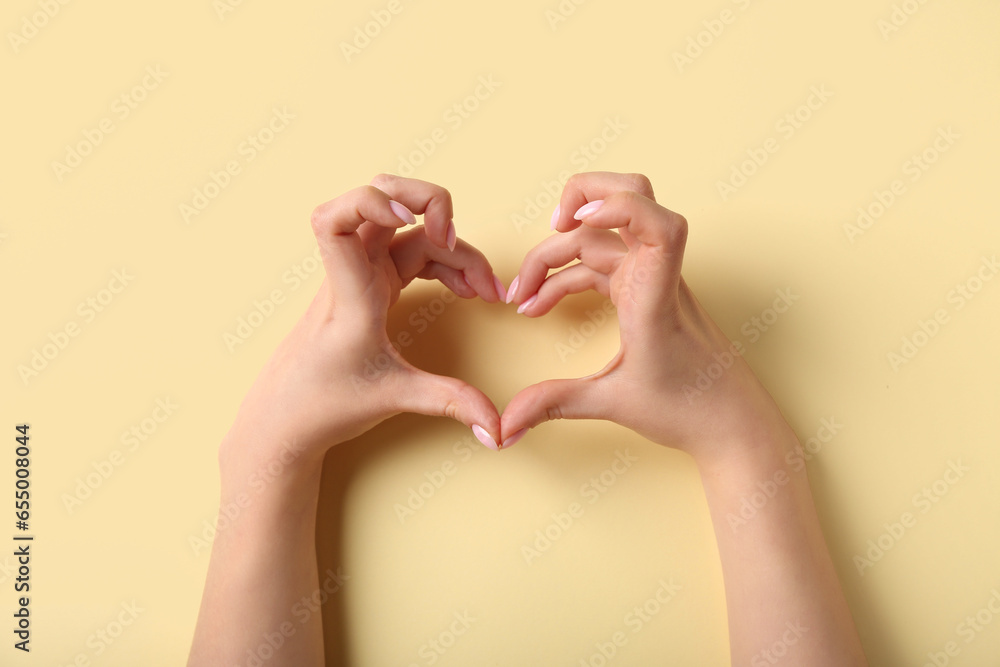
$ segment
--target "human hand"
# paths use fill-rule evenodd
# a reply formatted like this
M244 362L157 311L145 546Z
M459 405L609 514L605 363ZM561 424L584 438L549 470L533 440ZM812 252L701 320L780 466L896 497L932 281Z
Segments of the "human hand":
M404 287L415 278L436 279L460 297L500 302L505 292L482 253L456 237L451 196L444 188L422 181L380 174L367 186L354 189L314 209L311 220L327 275L307 311L265 365L242 404L234 424L219 451L222 470L255 470L276 458L305 471L317 471L328 447L356 436L401 411L451 417L498 442L500 433L497 409L482 392L460 380L426 373L409 364L392 345L386 332L387 312ZM405 231L398 230L416 222L413 214L424 214L424 224ZM372 378L371 367L380 369Z
M600 371L585 378L550 380L527 387L515 396L502 413L501 433L511 434L553 419L605 419L624 425L654 441L686 451L701 462L726 457L754 442L773 442L791 432L775 404L742 357L742 350L728 339L699 304L680 274L689 225L684 217L656 204L649 180L640 174L595 173L577 174L566 183L552 225L559 232L529 251L507 295L527 317L541 317L569 294L594 290L610 298L617 308L621 340L620 352ZM698 373L714 371L716 366L724 371L706 391L697 388ZM579 258L580 263L546 275Z

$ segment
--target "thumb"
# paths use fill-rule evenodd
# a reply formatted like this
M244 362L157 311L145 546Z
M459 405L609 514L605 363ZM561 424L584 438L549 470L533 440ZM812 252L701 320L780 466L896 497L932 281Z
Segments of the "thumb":
M445 416L460 422L471 428L478 439L487 447L496 450L500 434L500 416L494 404L482 391L459 379L432 374L416 369L408 369L404 385L398 393L397 408L402 411L434 416Z
M599 377L592 376L584 378L547 380L527 387L514 396L503 412L501 420L501 431L509 446L527 430L547 421L558 419L605 419L606 407L600 397Z

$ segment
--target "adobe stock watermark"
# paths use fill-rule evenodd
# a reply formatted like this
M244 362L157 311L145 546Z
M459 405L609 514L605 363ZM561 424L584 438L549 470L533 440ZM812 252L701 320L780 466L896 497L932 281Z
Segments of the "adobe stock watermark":
M417 650L418 657L422 659L424 665L433 665L453 647L470 629L477 619L471 616L467 610L452 613L452 619L446 628L433 637L428 638ZM420 663L412 662L407 667L420 667Z
M84 163L85 159L91 155L114 132L119 128L120 124L129 118L169 76L169 72L163 71L161 64L147 66L141 79L134 85L117 96L110 106L110 113L101 118L94 126L84 128L81 133L83 137L65 145L65 152L62 161L56 160L51 161L51 167L58 182L62 183L65 178Z
M48 333L45 342L30 351L30 357L26 363L17 364L16 370L24 386L28 386L30 381L52 365L59 356L85 328L110 306L134 279L127 268L112 271L111 278L104 287L80 302L75 311L80 319L71 318L55 330Z
M900 168L903 178L895 178L883 189L876 189L868 203L858 208L855 223L843 223L843 229L849 242L853 245L857 239L870 229L899 199L909 191L910 185L916 183L955 143L961 136L950 126L937 128L936 134L931 144L921 151L912 155L903 162Z
M757 482L755 491L741 498L737 513L729 512L726 516L727 523L734 533L754 519L760 512L792 479L787 471L800 472L806 468L806 463L818 455L835 437L845 426L834 417L820 419L821 423L815 434L802 444L797 443L795 448L787 453L784 459L787 468L777 468L769 479Z
M800 621L788 621L785 625L785 629L780 637L767 647L754 655L751 659L751 667L768 667L779 663L787 656L789 649L799 643L802 637L809 631L808 627L802 625Z
M587 506L578 501L572 501L565 511L551 514L552 522L535 532L533 541L522 545L520 551L527 564L531 564L551 548L585 513ZM616 450L614 458L609 466L580 486L579 495L589 506L600 500L639 459L626 450Z
M7 35L11 47L15 56L33 39L59 14L64 6L69 4L70 0L38 0L37 4L39 9L22 17L17 32L9 31Z
M317 245L310 253L294 263L280 275L280 282L284 287L273 287L265 296L255 299L250 309L238 317L234 328L224 332L222 336L223 342L230 353L234 353L245 343L271 318L276 314L280 306L284 304L289 295L295 292L314 276L322 273L323 266L319 249Z
M583 141L569 154L567 166L548 178L541 180L536 194L525 196L524 205L520 211L511 214L510 219L519 234L524 227L534 224L545 211L553 209L559 201L565 184L574 173L586 171L596 161L618 140L629 126L620 116L604 118L602 127L588 140Z
M220 22L225 20L229 14L233 13L238 8L244 4L245 0L213 0L212 7L216 14Z
M898 373L900 367L912 361L943 329L951 320L951 314L946 307L938 307L929 318L918 320L917 326L910 334L902 336L900 347L887 353L887 361L891 369ZM962 309L981 292L985 285L993 279L1000 270L1000 264L995 255L989 258L983 256L980 265L972 275L955 285L946 295L946 303L953 306L952 311L956 312Z
M407 320L409 327L401 330L390 341L390 345L398 353L413 344L418 336L428 330L431 326L459 297L445 286L438 296L411 312ZM360 373L351 373L350 381L356 393L360 396L371 384L380 382L390 370L396 367L396 359L387 350L364 359Z
M459 130L486 101L490 99L504 83L495 80L493 74L479 76L476 86L470 93L454 103L445 110L442 115L443 124L434 128L425 136L412 140L415 148L398 155L397 172L399 176L410 177L450 138L450 134Z
M588 0L560 0L557 4L552 7L548 8L544 11L544 17L549 26L551 31L554 32L563 24L567 22L576 12L578 8L585 4Z
M894 34L899 32L909 21L929 0L904 0L900 3L893 3L892 9L887 18L879 18L876 22L876 27L879 31L884 41L888 41Z
M214 521L203 520L200 531L190 534L187 541L195 557L209 550L217 535L231 527L244 511L252 505L253 501L283 474L288 466L295 462L303 451L303 446L296 441L284 441L280 451L266 463L262 464L248 476L246 483L252 493L243 490L234 498L222 504Z
M883 523L884 531L874 538L867 541L867 549L863 553L854 555L853 561L861 577L865 576L866 571L882 560L889 551L895 547L910 530L916 526L920 516L925 515L947 495L952 488L972 469L962 464L961 459L949 460L946 468L940 477L914 494L911 499L911 505L919 513L915 514L908 510L901 513L896 521Z
M727 180L717 180L716 187L722 201L726 201L749 182L782 146L781 141L789 141L814 117L815 113L822 109L834 95L824 84L810 86L809 93L804 102L778 119L774 124L774 128L778 135L769 137L758 146L749 148L745 152L747 157L731 166L730 174Z
M336 572L328 568L325 572L323 582L310 595L304 596L293 604L289 611L289 617L270 631L263 633L254 647L247 649L244 657L239 664L248 667L262 667L276 655L296 633L300 627L304 626L315 616L320 613L322 608L335 594L339 592L351 577L343 573L342 568L338 566Z
M76 477L72 493L64 492L61 497L65 510L71 515L102 486L106 483L125 462L129 455L134 453L155 435L161 425L168 421L179 407L170 397L156 399L155 404L149 415L122 432L119 439L123 447L114 449L105 457L91 464L92 470L83 475Z
M690 406L714 385L734 365L736 358L745 354L749 345L756 343L778 320L785 313L802 297L793 293L790 288L776 290L776 297L770 306L763 309L759 315L751 317L740 326L740 333L747 339L747 346L741 341L733 340L728 348L721 352L713 353L713 360L704 369L699 369L695 376L694 384L685 383L681 388Z
M672 55L679 73L683 73L685 68L689 67L715 44L716 40L724 33L728 26L733 25L742 14L746 10L753 4L753 0L732 0L738 11L725 7L718 15L702 21L702 28L697 33L688 36L683 50L675 50Z
M402 0L389 0L385 7L370 10L369 14L371 18L364 23L355 27L350 41L341 41L338 45L345 60L349 64L374 42L389 26L399 14L401 14L407 5L411 4L412 0L406 0L406 6Z
M627 645L630 637L640 632L652 622L677 595L684 588L679 584L675 583L672 577L667 580L659 579L657 583L658 587L651 596L641 603L633 607L623 618L622 623L631 634L622 629L614 631L606 640L594 642L594 650L589 656L580 659L578 663L579 667L606 667L618 654L622 647Z
M90 634L86 639L85 646L88 650L79 652L67 663L60 662L58 667L88 667L92 664L91 660L102 656L120 639L127 629L133 626L145 609L139 606L134 599L130 602L122 602L119 609L110 620Z
M955 626L954 635L963 641L961 645L957 639L949 639L940 650L927 651L927 659L921 667L945 667L951 664L953 658L961 655L962 647L970 644L993 623L995 619L1000 618L1000 590L994 588L989 592L990 596L982 606L973 613L969 614Z
M401 524L405 524L406 520L413 517L420 510L433 498L458 471L459 465L470 460L475 453L487 450L481 444L473 440L472 436L466 436L452 444L452 451L457 459L448 458L433 470L425 472L421 481L414 486L409 486L405 502L395 502L393 508Z
M235 178L264 151L268 149L278 136L287 129L296 116L284 107L273 106L268 119L255 131L248 134L237 146L233 155L219 169L209 169L207 176L200 185L193 189L191 199L179 204L178 209L181 217L185 224L190 224L194 218L198 216L230 186Z

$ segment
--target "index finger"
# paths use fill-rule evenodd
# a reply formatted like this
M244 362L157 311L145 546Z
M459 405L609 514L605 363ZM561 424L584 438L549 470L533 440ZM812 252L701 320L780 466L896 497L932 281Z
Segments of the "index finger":
M311 216L311 225L317 240L326 273L330 280L330 287L335 298L342 298L362 294L371 281L372 267L361 238L357 232L360 227L367 223L394 230L415 221L413 214L398 202L392 200L388 194L372 186L362 186L341 195L316 207Z
M387 174L378 174L370 184L387 193L394 199L402 203L410 210L419 215L423 215L426 236L436 245L441 248L453 248L455 241L455 230L453 220L453 206L451 194L447 189L426 181Z
M588 172L576 174L569 178L564 187L556 213L553 217L552 228L559 231L569 231L578 227L580 223L573 218L575 212L587 203L605 199L618 192L629 191L636 192L651 200L655 201L652 185L647 177L641 174L606 172Z

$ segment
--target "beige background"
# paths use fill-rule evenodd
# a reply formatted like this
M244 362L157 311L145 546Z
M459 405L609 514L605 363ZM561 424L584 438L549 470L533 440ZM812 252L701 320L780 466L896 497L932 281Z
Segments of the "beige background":
M1000 650L1000 621L986 605L1000 586L1000 520L996 343L1000 280L976 283L983 262L1000 252L995 158L1000 148L1000 5L988 0L889 2L802 3L785 0L680 3L400 1L388 24L348 59L343 50L388 3L213 3L69 2L47 19L39 2L16 0L3 5L4 158L0 174L0 274L3 280L3 429L30 422L33 448L33 653L0 647L2 664L174 665L183 663L194 626L218 503L216 448L255 373L319 286L307 216L314 206L385 171L409 173L451 189L459 235L485 250L506 285L528 249L547 236L552 203L544 185L577 170L640 171L651 177L661 202L689 218L691 230L684 275L770 388L804 442L829 418L842 425L808 464L826 535L872 665L921 665L954 640L953 665L994 665ZM725 604L714 536L692 461L607 423L546 424L501 455L480 448L463 426L440 419L399 417L329 455L319 529L321 567L348 577L324 611L331 665L601 665L597 646L622 630L628 638L609 665L718 665L727 663ZM419 334L409 316L441 295L439 285L408 289L394 313L395 330L415 333L409 359L476 383L502 407L521 386L548 377L582 375L599 368L618 346L613 323L573 336L602 299L578 296L541 320L522 319L511 306L453 302ZM225 337L276 289L283 300L246 341L228 350ZM60 180L54 165L103 121L114 130ZM180 209L233 160L240 171L188 222ZM601 494L581 488L625 451L639 460ZM655 596L662 580L682 588L635 632L628 615ZM766 146L773 151L736 190L723 197L717 184ZM866 229L846 229L898 179L896 200ZM779 289L799 296L792 308L755 334L752 317L766 317ZM132 603L143 610L110 645L96 638ZM10 557L0 572L0 608L7 619L14 606ZM557 539L530 564L521 551L548 528ZM575 501L585 510L564 532L548 526ZM890 549L860 575L857 562L881 539ZM54 356L37 375L20 376L36 351ZM917 521L897 539L885 531L908 510ZM80 328L61 350L45 345L73 322ZM913 336L922 347L905 365L891 363ZM0 480L13 485L13 446L0 460ZM259 131L268 143L251 161L243 141ZM401 520L398 508L423 489L424 505ZM151 420L159 398L179 406L161 423ZM919 328L941 308L947 321L928 337ZM458 637L447 635L456 613L475 619ZM120 292L103 291L122 269L133 277ZM275 107L295 117L268 136ZM133 448L120 439L132 427L148 432ZM452 646L440 655L426 645L434 637ZM449 469L439 490L420 485ZM968 471L942 482L952 462ZM444 142L411 158L432 136ZM106 301L91 318L86 299ZM935 160L914 172L913 155ZM971 301L953 290L969 282Z

